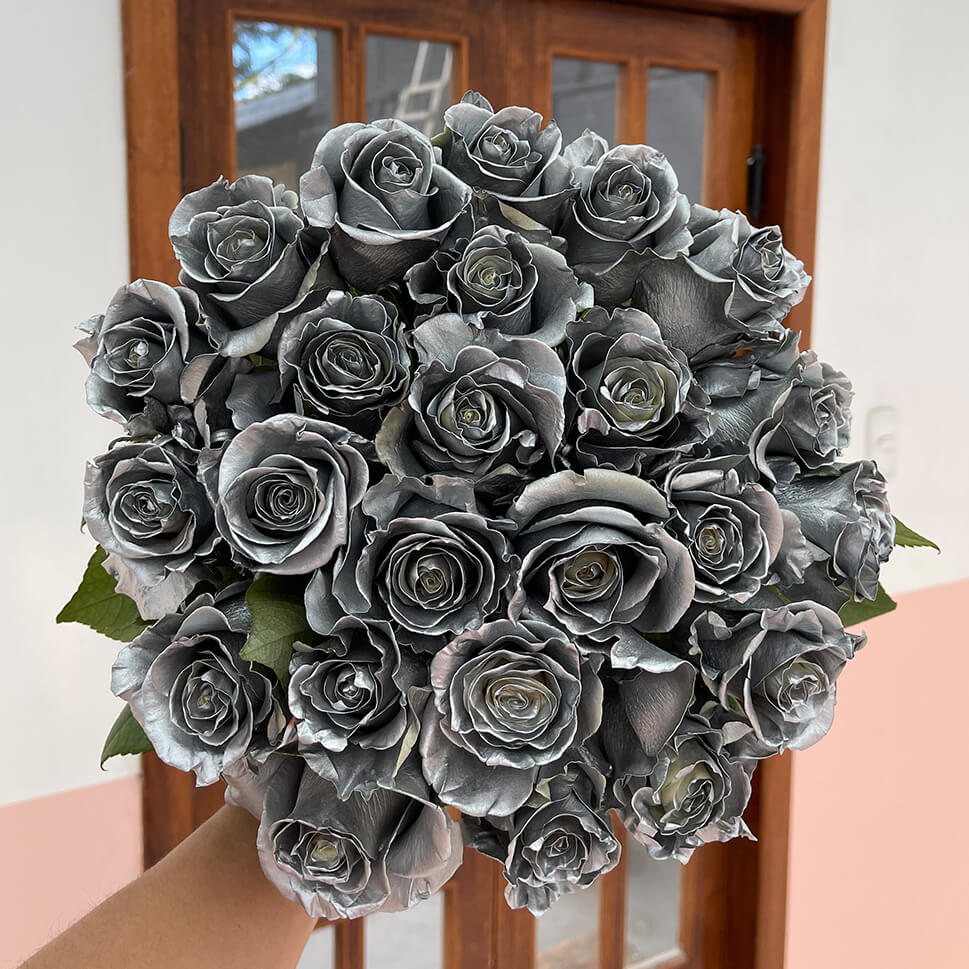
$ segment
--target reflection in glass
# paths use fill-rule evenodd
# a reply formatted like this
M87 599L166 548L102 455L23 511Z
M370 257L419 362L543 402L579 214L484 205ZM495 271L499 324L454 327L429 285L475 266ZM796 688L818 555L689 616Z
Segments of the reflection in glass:
M657 861L650 858L645 848L630 838L626 850L628 874L626 913L626 968L631 969L664 963L679 954L679 913L682 866L676 860Z
M564 144L568 144L589 127L611 143L615 142L619 67L614 63L556 56L553 60L552 100L553 116L562 130Z
M334 969L334 931L329 927L315 930L310 938L295 969Z
M453 99L454 50L451 44L368 33L366 48L366 106L368 119L396 118L406 122L430 137L443 130L443 112Z
M537 919L536 930L537 961L535 969L594 969L598 964L598 916L599 898L598 883L594 883L590 888L562 896L553 903L546 913Z
M367 916L365 923L365 962L368 969L441 969L443 962L443 893L439 892L404 912Z
M664 152L679 176L679 188L693 201L702 201L704 158L709 74L701 71L690 71L664 67L651 67L648 74L647 143Z
M271 23L237 20L234 25L233 63L237 164L237 174L259 172L296 190L300 174L308 168L317 144L324 131L334 125L336 96L334 88L334 37L332 31Z

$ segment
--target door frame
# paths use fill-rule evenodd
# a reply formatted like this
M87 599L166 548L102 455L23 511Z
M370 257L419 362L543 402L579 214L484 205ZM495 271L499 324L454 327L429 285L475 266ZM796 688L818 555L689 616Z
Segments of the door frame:
M755 104L754 132L767 154L761 223L780 223L787 246L803 260L809 273L814 264L827 0L623 0L628 5L753 18L760 29L759 76L772 78L769 86L762 85ZM205 92L179 92L179 3L187 0L121 0L123 37L130 262L131 275L175 283L178 270L167 235L168 216L182 196L183 174L181 97L198 98ZM731 869L754 867L756 890L751 897L729 901L718 897L699 901L724 915L706 922L705 932L717 936L695 941L713 965L776 969L784 965L792 756L787 753L760 764L748 816L761 841L706 846L685 873L696 879L730 859ZM146 866L153 864L215 810L222 798L210 789L195 789L188 776L165 766L152 755L143 757L144 858ZM504 925L494 935L504 946L515 945L525 927L499 912L505 907L492 898L489 908ZM804 346L810 339L811 292L792 312L788 323L802 332ZM338 949L354 950L359 932L350 923L338 924ZM734 929L736 912L746 912L758 929L753 940ZM462 939L445 935L445 947L462 947ZM465 864L489 863L476 855Z

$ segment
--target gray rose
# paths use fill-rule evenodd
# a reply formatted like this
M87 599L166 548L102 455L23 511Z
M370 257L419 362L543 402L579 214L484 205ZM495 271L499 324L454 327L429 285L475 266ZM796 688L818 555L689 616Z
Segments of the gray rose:
M583 166L594 166L608 152L610 147L606 139L591 129L585 128L581 134L563 148L562 155L564 161L571 170Z
M696 380L712 399L713 431L705 445L715 454L746 452L757 470L770 480L775 477L766 456L770 440L782 420L784 404L806 363L797 353L797 335L774 321L760 329L729 316L728 310L733 284L701 269L680 252L672 257L650 259L642 268L631 303L649 314L656 322L665 340L686 355Z
M630 297L641 268L650 258L686 250L691 238L687 225L689 218L689 201L678 189L678 180L666 157L655 149L641 145L620 145L572 169L579 191L562 231L568 245L568 257L579 278L591 283L595 291L596 303L611 308Z
M282 724L281 708L273 696L273 685L269 677L239 655L248 635L250 619L243 599L244 586L234 586L214 598L207 594L199 596L181 613L167 616L147 629L120 652L112 670L112 691L127 702L163 762L184 771L194 771L199 785L213 784L223 772L238 771L251 751L267 751Z
M398 775L398 789L377 789L368 799L356 793L342 800L334 786L305 766L300 758L278 755L269 766L265 801L257 838L258 854L265 874L284 896L301 903L310 916L332 920L406 910L438 891L454 873L462 861L461 830L442 808L432 804L424 782L405 766Z
M85 477L84 520L92 536L108 554L104 567L118 578L118 591L132 597L143 617L156 620L176 609L200 579L210 576L202 560L213 551L217 540L212 508L191 470L182 462L170 439L161 438L151 442L120 441L107 452L88 463Z
M356 297L334 290L320 307L294 317L285 327L280 336L278 354L281 385L292 388L297 412L323 418L371 435L382 412L403 399L408 388L410 367L395 308L379 297Z
M744 321L731 314L731 302L736 284L729 279L719 277L700 267L681 251L662 257L652 255L642 263L631 295L631 305L649 314L658 324L664 338L684 353L696 371L701 362L733 360L733 365L745 372L749 364L768 358L773 350L788 347L788 333L779 318L760 315ZM756 361L736 359L752 350L759 351ZM720 396L711 388L711 396Z
M693 237L688 254L676 253L665 258L652 258L643 263L632 297L633 304L649 313L658 322L665 338L684 351L696 371L700 371L700 357L707 362L732 360L739 372L731 375L725 368L718 369L717 377L732 377L733 390L728 395L736 396L736 378L749 372L748 352L755 350L758 364L770 356L772 347L791 349L795 342L781 323L794 305L801 301L811 278L803 273L803 265L784 250L776 227L753 231L742 214L725 212L718 213L695 205L689 228ZM713 397L720 396L715 385L706 387Z
M748 750L754 756L767 756L788 748L805 749L824 737L832 723L836 698L836 682L845 664L865 642L865 636L847 633L836 613L816 603L807 601L743 615L737 619L706 611L693 622L690 632L690 654L697 658L703 680L725 710L745 716L756 738Z
M613 869L620 859L621 846L613 831L608 812L604 810L605 778L595 767L574 761L545 781L542 802L537 806L525 805L510 820L508 833L496 828L491 851L484 845L479 849L503 862L506 881L505 898L513 909L527 908L533 915L541 915L560 897L591 886L600 876Z
M88 319L78 327L87 335L75 345L91 368L86 384L87 401L95 412L125 425L130 434L147 434L170 430L171 422L166 410L169 405L180 403L179 385L182 371L189 359L204 348L201 334L195 329L200 321L199 302L194 293L182 287L173 288L163 283L140 279L117 290L105 314Z
M775 493L780 506L796 515L806 540L828 557L828 569L831 576L846 593L856 600L876 598L881 564L889 559L894 545L895 523L888 504L885 479L872 461L861 461L834 468L824 474L799 476L789 483L779 483Z
M233 559L244 568L276 574L303 574L325 565L348 540L351 514L361 501L368 483L368 465L356 446L363 440L337 424L284 414L249 426L232 439L219 454L203 455L199 469L215 511L217 528L233 551Z
M472 816L507 816L522 806L533 793L540 766L556 762L575 743L581 742L595 731L601 718L602 686L590 663L583 661L575 645L567 641L560 629L540 623L499 620L460 635L435 654L430 667L434 697L425 710L420 741L424 775L443 801Z
M437 313L448 311L458 313L475 326L493 328L508 336L528 336L555 347L564 340L566 326L578 313L592 306L592 291L588 284L579 282L561 254L545 245L529 242L519 234L494 226L485 226L453 250L438 251L428 260L411 268L405 278L408 290L418 307L418 323Z
M779 373L773 371L770 360L764 368L753 363L746 389L710 400L713 413L713 431L705 444L713 455L745 453L754 468L769 481L775 481L777 474L789 478L791 461L782 454L772 454L773 441L784 419L786 403L800 379L805 360L799 356L787 371Z
M296 210L296 195L261 175L245 175L230 185L224 178L185 196L173 212L168 228L171 241L181 266L180 281L198 294L206 314L205 326L214 345L225 355L239 357L258 352L272 343L280 324L280 314L293 309L311 288L336 283L326 258L330 238L325 230L307 227Z
M569 368L575 404L576 453L581 462L626 471L657 473L663 466L692 451L712 433L708 395L695 383L684 355L664 342L656 323L643 312L630 308L615 309L611 314L596 306L582 318L569 324L568 336L572 350Z
M487 213L490 222L495 214L509 219L512 224L520 222L556 230L568 203L575 192L569 168L561 158L562 134L554 120L542 128L543 116L527 107L509 106L495 112L491 104L478 92L467 92L461 102L448 108L444 115L446 140L442 150L445 166L476 191L476 198L482 200L481 214ZM499 203L497 207L488 207L491 198Z
M781 550L785 534L784 518L775 497L755 481L755 476L744 458L726 457L692 461L673 467L666 480L665 490L674 513L669 526L688 548L693 562L696 580L695 601L705 603L727 600L742 604L752 598L769 579L772 565Z
M754 327L764 328L785 318L792 307L801 301L812 278L804 272L803 263L784 248L780 229L776 226L754 229L743 213L726 210L716 211L695 203L692 208L689 228L693 238L688 251L690 260L706 272L734 283L728 310L731 316Z
M686 864L696 848L706 843L727 841L739 836L753 838L742 817L751 795L750 778L756 762L732 758L724 750L724 735L697 714L683 722L676 734L651 762L647 774L623 774L615 783L615 792L620 804L620 816L633 837L648 848L650 855L657 859L673 858Z
M506 609L519 562L499 522L480 515L470 481L436 475L421 479L386 476L366 493L361 508L373 523L364 534L356 534L353 542L333 568L320 571L312 579L306 593L307 616L312 627L323 634L335 627L342 612L390 621L400 642L420 651L438 650L453 634L481 627L489 617Z
M689 361L694 377L713 400L720 401L729 398L738 398L756 390L761 380L784 375L796 367L799 359L798 344L800 333L783 327L779 332L749 334L724 343L712 343L692 355Z
M845 375L819 360L812 350L801 354L800 373L783 405L781 420L767 447L767 453L775 465L775 476L785 469L787 478L793 477L799 465L809 469L816 469L832 464L849 443L851 424L850 406L853 396L851 384Z
M249 375L253 368L251 361L246 358L225 357L217 353L204 353L193 358L181 374L180 393L184 408L171 434L183 445L196 452L204 448L217 449L236 433L229 404L234 388Z
M310 170L300 178L300 195L303 211L311 224L334 229L333 254L342 277L357 287L373 292L377 287L402 278L408 267L432 255L470 204L471 189L439 163L439 153L422 133L400 121L388 118L367 124L348 122L325 133L316 150Z
M290 663L289 706L295 720L300 752L311 768L332 783L343 800L354 792L369 794L380 785L387 786L416 739L418 725L417 714L408 706L408 689L418 686L424 674L414 659L400 653L389 625L346 615L337 621L328 637L311 645L296 642Z
M473 331L457 315L449 314L428 320L412 335L420 362L405 403L389 412L376 438L377 457L395 474L417 476L437 472L474 478L478 491L503 493L522 479L550 466L560 446L564 429L565 372L559 357L548 346L533 339L507 338L493 330Z
M694 699L697 670L691 663L634 634L622 631L612 648L610 659L613 674L605 679L602 725L596 738L616 777L623 773L646 774L656 758L680 728Z
M686 611L694 595L694 571L688 550L663 527L669 513L665 499L651 484L630 474L602 469L590 469L581 474L566 470L528 484L511 508L510 517L519 527L516 548L522 559L520 588L512 602L512 613L559 623L574 634L599 636L615 624L628 624L640 632L668 632Z

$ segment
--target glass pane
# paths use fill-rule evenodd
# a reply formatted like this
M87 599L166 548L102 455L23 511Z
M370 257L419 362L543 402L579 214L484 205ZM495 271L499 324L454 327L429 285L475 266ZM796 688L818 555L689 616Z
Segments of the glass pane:
M650 67L648 77L648 143L666 154L678 175L680 189L693 201L704 201L702 194L709 74L701 71L689 71L663 67Z
M453 99L454 49L450 44L368 33L366 49L367 76L366 81L366 107L369 120L395 117L406 122L430 137L443 130L443 112Z
M661 964L679 953L679 917L681 874L682 866L676 860L658 861L649 858L647 850L630 838L626 850L628 873L626 924L626 967L631 969Z
M237 160L237 174L256 172L266 175L296 190L299 175L308 168L318 141L326 129L333 126L335 117L334 62L334 37L332 31L271 23L237 20L234 26L233 64Z
M369 969L440 969L443 963L443 893L439 892L404 912L372 915L365 919L365 942L366 964Z
M310 938L295 969L334 969L334 934L330 927L315 930Z
M590 888L560 897L537 921L537 958L536 969L594 969L598 964L598 916L599 900L598 883L594 883Z
M564 144L571 142L587 128L591 128L611 144L615 141L619 68L615 63L564 57L554 57L553 62L552 97L553 116L562 130Z

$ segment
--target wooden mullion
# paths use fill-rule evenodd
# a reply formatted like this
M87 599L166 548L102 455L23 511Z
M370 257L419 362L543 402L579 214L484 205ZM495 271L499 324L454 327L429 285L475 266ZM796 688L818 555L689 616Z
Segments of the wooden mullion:
M534 969L536 958L536 919L525 909L511 909L504 898L504 888L507 883L499 869L492 874L492 889L494 894L493 909L495 913L493 947L495 969Z
M702 895L706 872L700 855L695 853L689 862L681 868L680 889L680 898L678 910L678 935L680 955L661 969L699 969L700 965L696 957L702 948L699 937L702 924L702 913L704 906Z
M704 119L703 158L701 181L701 202L720 206L715 183L717 168L716 162L717 152L717 141L714 133L717 127L717 100L716 93L723 82L719 71L708 75L706 98L706 110Z
M349 25L344 23L327 29L333 30L334 40L334 62L331 66L332 74L329 82L336 95L332 99L335 124L342 124L354 120L354 106L348 83L352 58Z
M147 869L156 863L194 830L193 785L186 783L186 774L166 765L153 753L142 755L143 864Z
M453 44L455 51L454 59L452 63L452 73L451 102L457 102L471 86L470 75L470 45L467 37L460 37Z
M469 847L465 847L462 866L445 888L443 939L443 969L496 969L493 959L493 945L495 937L496 912L494 880L501 875L498 863Z
M185 133L182 156L182 180L185 193L203 187L220 175L232 176L235 172L235 135L232 72L232 20L226 0L179 0L179 57L182 82L180 104L182 129Z
M350 23L347 28L345 44L343 48L344 54L341 60L340 103L343 122L366 121L366 58L367 34L366 29L361 23Z
M351 920L344 920L334 923L334 969L365 969L365 918L360 918Z
M614 812L612 820L614 832L621 845L621 853L619 863L612 871L601 877L599 884L598 932L599 940L599 969L623 969L625 962L626 932L626 916L628 885L628 868L627 851L629 847L628 833Z
M533 71L534 79L529 104L547 119L553 117L553 85L554 55L551 47L546 42L540 42L536 45Z
M506 5L504 0L477 0L468 18L467 68L466 89L478 90L496 106L507 104L511 96L508 64L505 57L505 51L510 39L506 38ZM527 4L523 4L521 14L524 26L527 32L531 9ZM522 78L517 85L519 96L523 86L531 83L528 78Z
M813 272L816 238L816 219L821 142L821 119L827 15L827 0L815 0L793 22L790 99L784 116L790 120L785 135L788 145L784 209L782 225L787 247L804 261L808 272ZM810 337L812 294L810 287L802 303L792 311L790 324L801 330L806 345Z
M122 6L130 266L132 278L145 277L171 283L177 282L178 265L168 239L168 216L181 197L180 156L178 40L178 21L175 0L123 0Z
M733 56L714 73L713 90L708 90L708 111L704 166L706 179L703 186L709 186L711 201L718 207L741 209L746 207L747 179L745 161L754 142L754 106L757 57L756 32L751 24L738 25Z
M499 0L494 5L492 19L498 28L501 48L498 54L501 59L495 66L502 80L495 106L510 104L531 106L549 119L552 113L550 92L551 60L547 65L548 74L543 74L534 53L543 45L542 27L537 3L517 3L512 0ZM547 104L533 103L529 100L545 90L549 91Z
M757 855L758 879L756 902L756 922L758 929L755 942L754 961L755 969L771 969L783 965L786 941L789 845L790 837L790 802L792 755L788 752L759 764L761 800L758 834L760 845Z
M617 141L629 144L642 144L647 142L648 99L648 62L643 58L631 58L623 64L620 73L619 95L617 109Z

